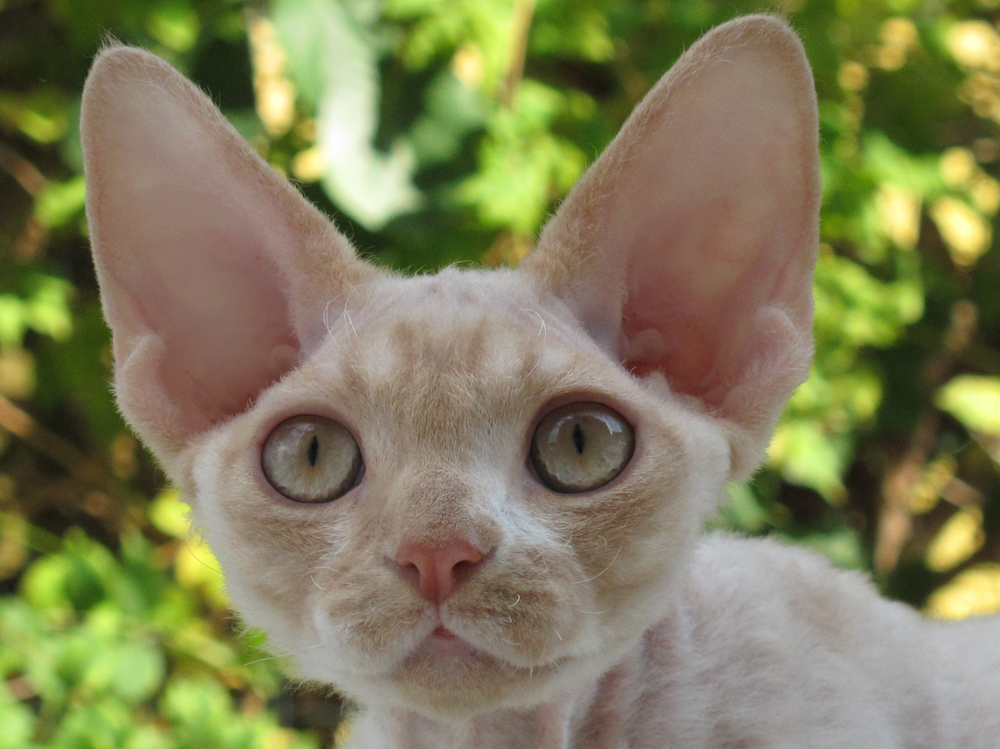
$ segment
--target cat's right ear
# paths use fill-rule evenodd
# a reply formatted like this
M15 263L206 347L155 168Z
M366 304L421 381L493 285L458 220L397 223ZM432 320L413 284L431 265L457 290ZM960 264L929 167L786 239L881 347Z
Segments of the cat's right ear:
M769 16L746 16L718 27L689 49L638 106L613 142L573 189L522 268L546 292L561 298L597 342L638 376L663 375L673 392L696 397L726 430L731 449L731 478L744 479L758 464L785 401L806 376L811 356L812 274L818 239L819 178L817 108L811 73L800 41L782 20Z
M166 465L197 434L247 407L261 391L297 364L323 338L330 305L352 288L377 276L379 271L357 258L344 236L248 146L203 92L160 58L138 49L114 46L97 56L83 93L81 128L87 184L87 215L105 317L113 332L116 394L124 416Z

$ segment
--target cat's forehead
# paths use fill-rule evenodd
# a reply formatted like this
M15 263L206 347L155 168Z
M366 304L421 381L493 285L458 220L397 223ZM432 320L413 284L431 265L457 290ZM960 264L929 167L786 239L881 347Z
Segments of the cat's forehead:
M449 268L436 275L390 280L374 287L362 305L346 307L336 327L331 326L331 347L350 357L354 369L364 368L373 378L382 369L391 370L393 377L431 367L437 373L475 372L479 377L514 373L525 366L536 366L546 353L550 359L574 348L572 341L584 337L569 315L562 315L555 301L541 298L516 273L462 271Z
M447 269L434 276L385 279L352 299L335 319L327 320L328 336L301 371L301 378L375 405L407 403L411 411L464 408L480 410L518 398L532 402L566 390L585 390L605 379L604 370L619 368L600 354L594 344L556 300L540 296L520 275L509 271L482 272Z

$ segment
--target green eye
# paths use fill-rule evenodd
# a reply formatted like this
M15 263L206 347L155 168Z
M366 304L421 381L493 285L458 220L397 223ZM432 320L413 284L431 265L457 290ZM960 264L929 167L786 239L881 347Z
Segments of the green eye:
M319 416L303 415L290 418L280 423L269 435L264 444L261 457L262 471L270 485L287 498L303 503L319 503L333 501L346 493L356 484L362 465L361 453L351 433L338 422Z
M552 490L561 493L578 493L593 490L605 485L621 473L630 460L634 450L634 433L630 424L617 412L601 404L589 402L578 402L556 408L541 420L532 439L530 454L532 463L541 481Z

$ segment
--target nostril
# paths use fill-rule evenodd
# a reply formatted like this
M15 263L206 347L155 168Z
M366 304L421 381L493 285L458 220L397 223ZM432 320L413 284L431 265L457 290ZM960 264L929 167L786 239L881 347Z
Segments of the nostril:
M478 566L482 556L474 561L464 560L457 562L452 569L452 575L454 579L456 588L467 580Z
M414 563L400 563L397 558L396 563L397 570L402 577L419 590L421 576L419 568Z

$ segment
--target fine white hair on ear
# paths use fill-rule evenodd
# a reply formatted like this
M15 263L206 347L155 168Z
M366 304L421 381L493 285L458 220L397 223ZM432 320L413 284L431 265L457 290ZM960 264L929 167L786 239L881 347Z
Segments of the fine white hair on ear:
M204 93L164 61L142 50L115 45L103 51L94 62L83 93L81 128L87 183L87 212L105 316L113 332L117 396L122 412L160 459L167 462L193 435L238 412L312 350L326 332L322 319L328 303L346 289L377 276L380 272L357 258L345 237L249 147Z
M537 248L521 267L545 292L555 294L567 304L594 339L638 376L661 372L675 393L696 397L727 431L732 457L731 479L744 479L757 467L776 421L789 395L806 377L811 358L812 276L818 241L819 182L817 104L810 68L800 42L784 21L772 16L747 16L717 27L687 51L638 106L613 142L578 183L542 233Z

